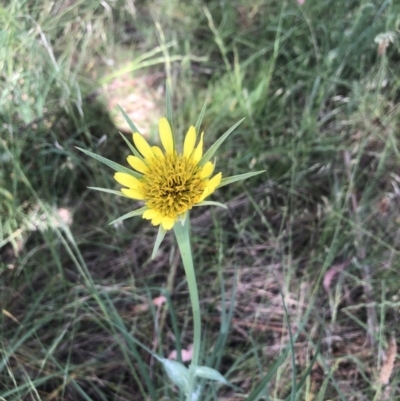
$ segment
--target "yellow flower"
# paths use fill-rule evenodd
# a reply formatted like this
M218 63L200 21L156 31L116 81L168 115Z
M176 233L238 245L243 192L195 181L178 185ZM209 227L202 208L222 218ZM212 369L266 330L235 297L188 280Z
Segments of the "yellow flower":
M182 154L175 149L174 139L170 125L165 117L159 120L159 133L164 152L157 146L150 146L144 137L138 133L133 133L133 142L140 153L136 156L131 155L126 159L135 172L135 176L122 172L115 173L114 177L116 181L124 187L120 191L127 197L143 201L145 205L143 209L142 217L151 221L153 225L161 225L164 230L170 230L178 220L184 219L188 210L202 202L205 198L212 194L221 183L222 173L218 173L211 178L215 166L210 160L202 165L201 160L203 156L203 132L196 146L196 130L194 126L190 127L185 137Z

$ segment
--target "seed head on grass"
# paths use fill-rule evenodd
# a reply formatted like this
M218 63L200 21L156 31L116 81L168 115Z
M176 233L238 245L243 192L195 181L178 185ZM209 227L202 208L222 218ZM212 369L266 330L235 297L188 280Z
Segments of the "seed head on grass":
M138 175L134 176L123 172L117 172L114 176L115 180L124 187L120 191L127 197L143 201L145 205L142 215L144 219L149 219L154 226L161 225L164 230L170 230L178 220L184 220L187 212L195 205L199 204L207 197L212 194L221 183L222 173L212 176L215 166L211 161L201 163L203 152L203 132L196 146L196 130L194 126L190 127L185 137L182 152L178 152L175 146L174 139L170 125L165 117L159 120L159 134L164 150L157 146L150 146L144 137L137 132L133 134L133 141L140 154L136 156L131 155L126 159Z

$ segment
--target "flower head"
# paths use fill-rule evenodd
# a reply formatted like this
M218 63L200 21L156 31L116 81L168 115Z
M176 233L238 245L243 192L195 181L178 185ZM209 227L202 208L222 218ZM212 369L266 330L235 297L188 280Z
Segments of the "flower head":
M144 137L138 133L133 133L133 141L139 153L128 156L127 161L134 170L134 174L118 172L114 175L115 180L123 186L121 192L127 197L143 201L145 205L142 217L151 220L153 225L161 225L164 230L170 230L179 219L184 219L188 210L202 202L207 197L221 184L222 174L218 173L212 177L215 165L210 160L202 164L203 150L203 132L196 145L196 130L194 126L190 127L184 140L183 151L179 152L175 146L172 130L166 118L161 118L159 122L159 133L164 152L159 146L150 146Z
M144 202L144 206L120 216L108 224L114 224L126 219L136 216L140 216L151 221L153 225L158 225L159 229L153 252L154 256L167 230L174 228L176 232L180 226L174 224L179 220L185 226L187 213L194 206L212 205L227 208L224 204L218 202L206 200L217 188L255 176L265 171L255 171L223 178L221 172L213 176L215 164L210 160L221 145L241 123L244 119L240 120L219 137L203 156L203 133L197 141L195 127L191 126L186 134L181 152L176 148L173 133L167 118L161 118L159 122L159 132L163 150L157 146L150 146L143 136L138 133L137 129L123 110L124 116L134 132L133 137L134 146L122 135L134 155L128 156L127 161L133 169L127 168L104 157L85 149L76 148L87 155L115 170L114 179L124 187L119 191L106 188L88 187L95 190L135 199ZM197 122L196 126L200 126L205 110L204 106ZM170 100L167 90L167 111Z

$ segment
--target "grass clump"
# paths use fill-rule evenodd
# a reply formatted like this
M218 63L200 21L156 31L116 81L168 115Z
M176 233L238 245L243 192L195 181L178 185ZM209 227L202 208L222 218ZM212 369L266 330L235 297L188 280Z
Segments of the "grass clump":
M267 169L266 173L247 182L222 188L213 199L228 203L229 211L199 208L193 215L195 264L201 302L203 337L202 361L219 370L240 390L207 386L205 400L271 399L340 400L400 400L399 376L396 367L399 309L399 167L398 136L399 128L398 17L400 9L396 2L266 2L153 2L13 1L0 7L0 86L0 243L1 319L0 400L48 400L175 399L177 394L154 359L134 341L138 340L166 358L173 350L189 350L192 334L186 286L174 242L168 234L154 261L150 259L155 231L138 219L108 226L109 222L137 206L108 194L88 192L87 186L114 188L112 172L77 153L76 146L90 150L124 165L128 152L117 131L129 132L115 120L115 104L120 104L151 142L155 142L155 126L163 111L161 103L165 81L172 83L176 132L183 133L195 121L205 99L209 99L203 122L206 147L243 116L246 120L220 149L218 168L228 176L251 170ZM165 305L157 303L159 295L167 295Z

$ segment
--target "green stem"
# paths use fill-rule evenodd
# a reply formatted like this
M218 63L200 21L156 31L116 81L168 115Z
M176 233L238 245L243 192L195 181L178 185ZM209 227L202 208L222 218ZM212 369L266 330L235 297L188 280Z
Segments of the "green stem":
M193 353L191 363L192 366L198 366L199 361L201 334L201 321L199 300L196 280L190 242L189 212L186 216L185 221L183 225L179 222L174 225L174 230L184 267L187 281L189 289L190 299L192 307L194 331L193 346ZM190 386L190 390L188 395L188 399L191 399L191 392L193 391L194 379L191 373Z

